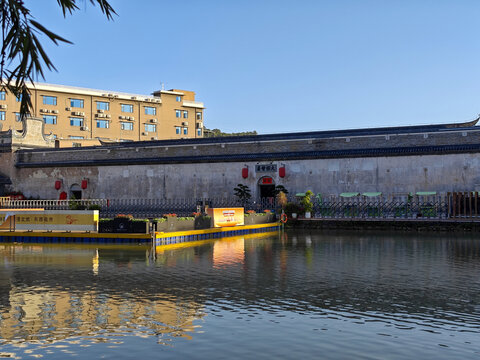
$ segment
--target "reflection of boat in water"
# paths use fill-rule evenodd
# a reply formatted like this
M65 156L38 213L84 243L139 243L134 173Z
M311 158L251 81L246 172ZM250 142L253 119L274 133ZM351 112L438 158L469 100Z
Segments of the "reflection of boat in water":
M221 227L230 227L235 226L241 222L238 221L226 221L222 222L217 222L217 225Z

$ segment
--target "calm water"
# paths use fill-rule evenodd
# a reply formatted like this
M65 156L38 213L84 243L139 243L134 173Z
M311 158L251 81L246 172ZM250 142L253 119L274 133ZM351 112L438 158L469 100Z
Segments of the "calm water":
M210 359L241 358L406 359L480 359L480 240L474 236L409 234L341 233L304 232L264 237L226 239L194 246L160 250L155 261L148 247L101 248L67 245L38 246L0 244L0 357L64 359L103 358L121 359L142 358L206 358Z

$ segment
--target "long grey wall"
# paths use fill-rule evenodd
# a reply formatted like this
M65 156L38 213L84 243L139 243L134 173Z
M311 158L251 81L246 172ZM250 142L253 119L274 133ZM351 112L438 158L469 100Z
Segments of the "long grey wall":
M308 189L326 195L354 191L362 192L371 191L380 191L387 195L421 191L436 191L440 192L480 190L479 153L460 153L458 154L399 156L387 157L314 159L288 161L274 161L278 168L284 163L286 170L286 177L280 178L278 172L255 172L255 162L200 163L196 164L163 164L119 166L43 167L14 169L10 174L14 189L21 191L27 196L49 199L56 199L61 191L68 191L73 184L80 185L82 180L87 179L88 185L82 196L86 198L154 198L167 199L201 197L228 197L233 195L233 189L239 182L248 185L252 190L252 195L258 196L258 183L262 176L271 176L276 184L284 185L291 193L302 192ZM63 187L59 191L54 188L55 180L63 180ZM246 165L249 169L248 179L242 179L242 170ZM260 162L260 164L268 164L271 162Z

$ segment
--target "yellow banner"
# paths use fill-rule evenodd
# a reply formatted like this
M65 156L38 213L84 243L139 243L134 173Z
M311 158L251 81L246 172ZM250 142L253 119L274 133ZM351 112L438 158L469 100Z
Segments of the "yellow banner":
M227 227L240 225L244 225L244 208L208 208L207 211L208 215L212 217L214 227Z
M13 210L3 211L0 210L0 224L3 224L5 228L14 225L15 230L65 230L63 231L73 230L84 231L82 230L96 231L98 227L99 215L98 210L88 211L57 211L53 210L41 211L17 211Z

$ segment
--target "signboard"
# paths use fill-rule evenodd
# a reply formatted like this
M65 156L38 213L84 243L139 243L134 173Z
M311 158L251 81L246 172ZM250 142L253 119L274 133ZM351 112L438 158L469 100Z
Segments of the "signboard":
M69 210L65 211L57 210L51 210L43 211L41 210L33 211L9 209L10 210L0 210L0 228L14 228L11 230L24 230L65 231L98 231L99 212L96 210L87 211L83 210Z
M255 166L256 172L276 172L277 170L277 165L275 164L258 164L256 165Z
M264 185L272 185L273 183L273 179L270 177L263 177L261 180L261 184Z
M212 219L213 227L228 227L240 225L244 225L244 208L207 208L207 213Z

